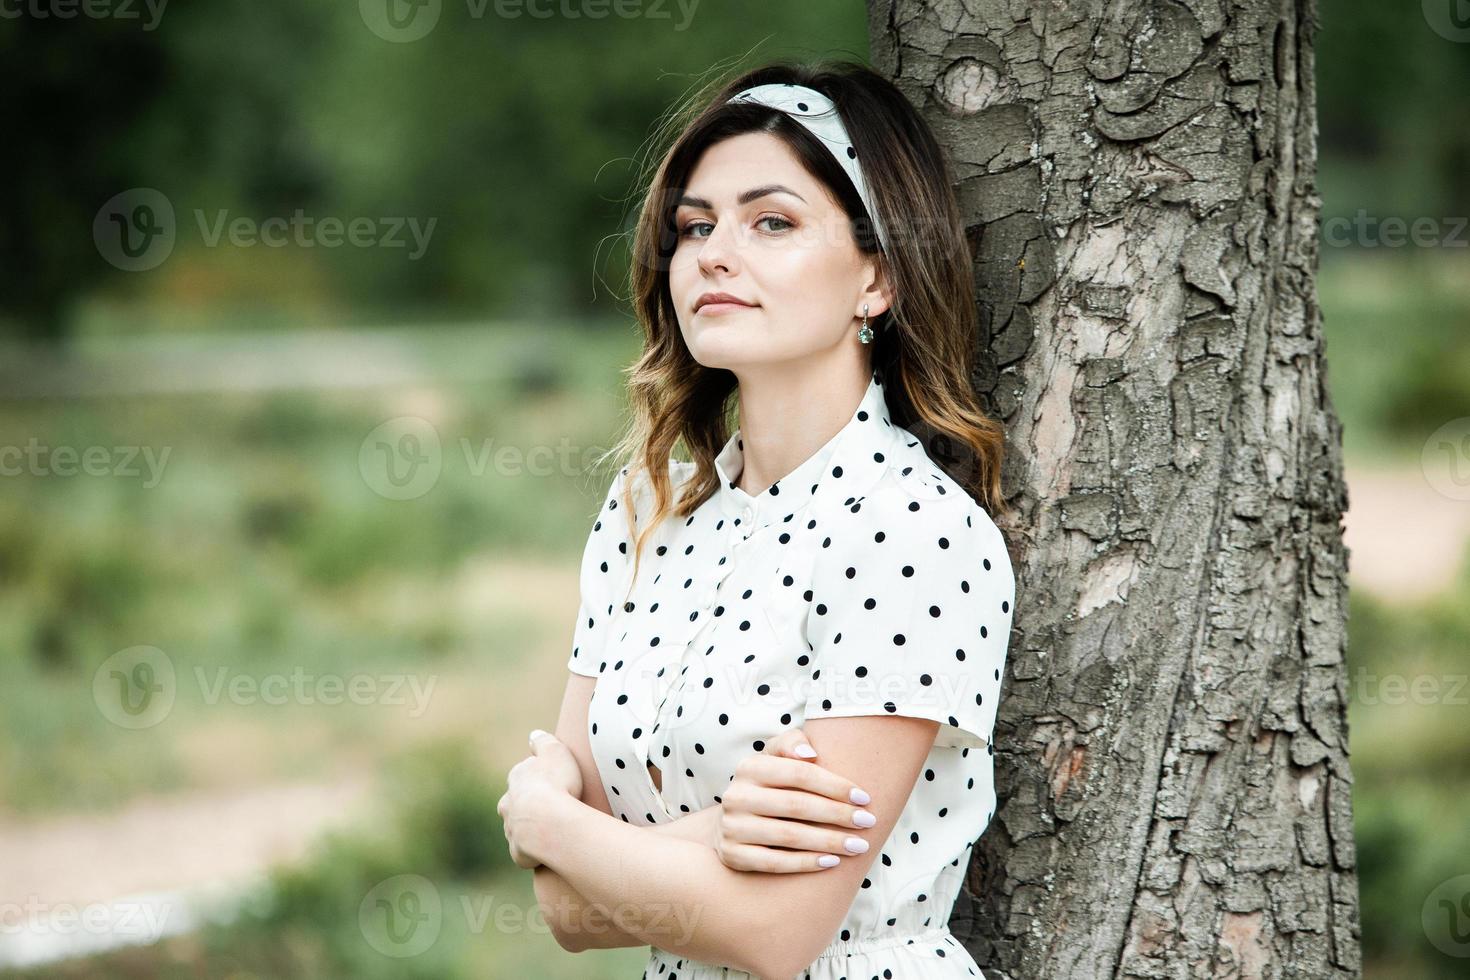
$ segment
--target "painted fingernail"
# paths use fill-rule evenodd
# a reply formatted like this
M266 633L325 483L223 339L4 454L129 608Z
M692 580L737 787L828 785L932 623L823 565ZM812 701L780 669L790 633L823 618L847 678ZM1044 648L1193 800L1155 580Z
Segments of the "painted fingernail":
M796 755L806 758L811 758L817 755L816 751L807 743L801 743L796 746L794 750Z
M818 864L823 867L832 867L840 863L840 856L827 854L819 856Z
M868 811L863 810L859 810L854 813L853 821L856 826L863 827L872 827L876 822L876 817Z
M868 842L860 838L854 837L847 837L844 842L848 851L855 854L864 853L869 847Z
M871 798L869 794L860 788L855 787L850 790L850 802L859 805L865 805L871 802Z

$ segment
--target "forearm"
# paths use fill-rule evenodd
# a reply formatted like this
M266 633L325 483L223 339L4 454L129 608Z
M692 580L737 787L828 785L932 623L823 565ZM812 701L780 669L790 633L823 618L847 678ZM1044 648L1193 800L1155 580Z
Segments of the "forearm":
M690 813L664 824L658 824L649 829L704 845L714 850L717 839L716 829L722 810L722 804L713 804L701 810Z
M534 887L540 907L560 945L573 953L589 949L605 949L649 945L647 941L618 927L604 906L589 901L560 874L543 863L534 869ZM719 804L666 823L647 828L661 834L712 846L711 821L718 818Z
M642 939L618 928L604 907L588 901L563 877L553 869L543 864L533 870L535 893L542 912L559 944L569 952L580 952L589 949L610 949L647 945Z
M728 966L760 975L764 967L762 935L766 925L761 899L770 895L765 876L726 868L710 844L622 822L567 795L556 802L555 831L544 844L539 859L566 880L587 902L610 911L614 922L638 941L690 959Z

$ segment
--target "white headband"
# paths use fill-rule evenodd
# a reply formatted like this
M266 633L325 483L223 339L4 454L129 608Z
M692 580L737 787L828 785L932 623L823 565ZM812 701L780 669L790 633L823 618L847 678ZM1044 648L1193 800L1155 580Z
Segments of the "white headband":
M889 251L889 241L871 197L854 149L840 115L832 101L825 95L809 87L784 83L769 83L746 89L731 97L729 102L744 101L765 105L785 112L818 138L846 172L864 205L873 224L876 235L885 251Z

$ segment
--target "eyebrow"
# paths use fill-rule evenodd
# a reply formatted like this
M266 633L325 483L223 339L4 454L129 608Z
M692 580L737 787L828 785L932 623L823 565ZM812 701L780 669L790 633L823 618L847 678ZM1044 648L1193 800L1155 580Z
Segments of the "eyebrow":
M784 193L793 196L806 203L805 199L788 187L778 184L770 184L753 188L741 193L737 199L737 204L742 206L761 197L777 193ZM676 202L676 206L690 206L708 210L713 210L711 202L705 199L684 194Z

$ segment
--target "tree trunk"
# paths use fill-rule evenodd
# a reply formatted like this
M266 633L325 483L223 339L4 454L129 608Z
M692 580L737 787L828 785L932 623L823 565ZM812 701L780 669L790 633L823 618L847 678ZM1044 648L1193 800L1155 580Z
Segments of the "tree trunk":
M998 814L980 844L952 925L993 980L1084 980L1107 977L1219 978L1360 976L1358 907L1346 717L1346 572L1340 427L1328 396L1316 281L1319 200L1315 186L1314 3L1028 2L869 0L873 60L924 112L951 158L976 264L983 327L976 383L1010 433L1004 491L1018 511L1007 532L1017 552L1017 612L997 733Z

